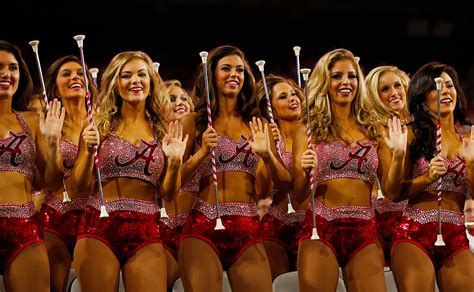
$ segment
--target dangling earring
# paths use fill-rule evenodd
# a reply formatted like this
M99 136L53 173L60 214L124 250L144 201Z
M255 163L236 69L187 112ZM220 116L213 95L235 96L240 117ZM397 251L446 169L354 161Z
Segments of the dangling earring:
M422 103L422 105L424 112L429 112L429 109L425 103Z

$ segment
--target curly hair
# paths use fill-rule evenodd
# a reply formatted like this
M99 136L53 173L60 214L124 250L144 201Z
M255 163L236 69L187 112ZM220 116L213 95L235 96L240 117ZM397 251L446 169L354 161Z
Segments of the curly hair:
M413 162L423 156L425 159L429 160L433 158L435 153L436 137L436 124L427 112L423 109L423 105L429 92L436 89L434 79L440 76L443 72L448 74L452 79L455 88L457 93L457 102L454 111L454 120L455 124L468 125L472 124L466 118L466 111L467 105L465 96L459 83L458 75L455 69L449 65L437 62L429 62L418 69L411 79L408 90L409 110L414 116L413 126L414 138L409 147L410 151L410 158Z
M351 112L355 118L357 125L367 133L369 137L375 140L378 137L376 131L376 121L370 114L370 103L368 98L362 70L352 53L346 49L340 48L330 51L322 56L315 65L308 81L308 104L312 137L317 141L325 141L339 139L349 144L353 142L349 137L344 137L341 133L337 121L333 118L330 105L329 90L331 77L330 72L335 63L341 60L349 60L352 64L356 71L358 83L357 94L351 104ZM306 99L302 111L302 119L306 124L307 118Z
M13 94L12 103L12 109L16 111L27 111L30 101L31 95L32 97L33 85L32 78L30 72L26 63L22 56L20 49L16 46L4 40L0 40L0 51L4 51L13 54L19 65L19 74L20 74L18 87L17 91Z
M159 74L154 71L151 58L145 53L141 51L128 51L119 53L113 57L102 75L100 95L99 97L100 103L100 107L99 116L97 120L97 126L101 135L105 136L110 133L111 121L115 119L121 120L121 107L123 102L118 90L118 84L121 72L125 64L134 59L144 60L146 64L148 76L150 77L150 92L145 102L145 113L152 124L152 129L155 135L160 139L165 136L165 127L162 106L160 100L166 100L167 90Z
M255 79L244 53L238 48L230 45L226 45L215 48L209 52L207 60L207 69L209 81L209 93L211 105L211 109L213 116L218 116L219 112L219 103L217 87L214 75L219 60L227 56L236 55L241 58L244 64L244 83L242 89L239 93L237 99L237 108L242 118L245 122L249 122L253 116L260 116L255 93ZM208 122L207 111L207 106L205 82L205 77L203 73L203 64L199 65L193 89L193 96L197 99L197 104L195 109L196 115L196 128L198 132L198 142L202 133L206 130Z

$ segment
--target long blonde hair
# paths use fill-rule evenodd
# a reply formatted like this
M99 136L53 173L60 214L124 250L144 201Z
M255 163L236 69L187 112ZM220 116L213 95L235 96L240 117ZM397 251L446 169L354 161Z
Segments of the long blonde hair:
M408 101L406 100L404 105L400 113L396 112L383 103L380 97L378 92L379 82L381 76L386 73L393 73L401 79L401 83L404 88L405 93L407 93L410 79L406 73L395 66L380 66L371 70L366 77L365 82L368 90L368 94L372 107L373 113L377 122L384 125L389 117L397 116L401 119L407 122L411 120L411 116L408 109Z
M125 64L134 59L139 59L144 60L147 66L147 72L150 77L150 92L145 102L145 112L146 116L150 121L152 125L152 132L160 139L165 136L165 126L162 106L160 100L166 100L167 91L163 81L160 76L154 70L151 58L145 53L141 51L127 51L119 53L112 59L102 75L100 95L99 100L101 101L100 106L99 116L97 120L97 126L99 131L102 136L106 136L110 133L111 122L114 118L120 120L121 114L122 99L119 93L117 85L120 77L120 73Z
M308 98L310 117L310 126L313 139L319 142L331 140L341 140L349 144L353 142L347 137L343 137L336 120L333 118L330 105L329 90L331 77L330 76L330 70L337 61L344 60L350 60L356 71L358 83L357 93L351 104L351 112L355 118L356 122L360 129L364 130L370 138L377 139L376 128L376 124L370 116L370 104L367 95L367 90L364 81L364 75L358 63L355 59L353 54L347 49L340 48L331 51L322 56L313 68L311 75L308 81ZM305 124L307 118L306 101L303 107L302 117Z

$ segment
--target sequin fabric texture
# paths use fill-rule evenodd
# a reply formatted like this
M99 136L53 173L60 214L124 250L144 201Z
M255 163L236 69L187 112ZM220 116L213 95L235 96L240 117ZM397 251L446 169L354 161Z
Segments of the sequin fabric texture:
M354 146L349 146L342 142L336 141L318 143L315 147L315 151L317 155L318 164L315 170L315 183L319 184L325 181L341 178L349 178L361 180L373 185L376 176L378 164L378 157L376 149L370 141L357 141Z
M150 141L143 141L137 146L121 138L114 134L109 134L102 143L99 152L99 162L102 179L125 177L136 178L149 182L158 187L160 181L160 177L164 169L165 161L161 146L156 140Z
M317 199L315 205L316 226L320 240L326 244L335 254L340 266L343 268L348 261L352 257L365 246L376 242L376 225L374 213L372 207L352 206L342 206L334 208L329 208L324 205ZM306 213L305 224L302 231L302 235L300 242L311 237L312 231L312 213L310 209Z
M216 223L216 217L215 206L209 204L205 201L198 198L194 208L188 218L184 226L182 239L189 237L199 238L205 241L214 249L220 260L224 269L227 270L230 266L247 248L256 243L262 242L258 217L255 204L243 203L221 203L221 217L222 223L226 228L223 230L214 230Z
M21 173L27 176L32 181L34 176L36 153L35 143L33 139L26 123L20 114L14 111L18 121L24 131L17 133L10 131L8 137L0 139L0 171L11 171Z
M468 190L468 184L466 172L466 167L464 159L458 155L454 159L444 158L444 161L447 168L447 172L441 177L441 185L440 190L443 191L455 192L463 194L466 194ZM413 166L412 173L412 177L415 178L425 174L429 172L429 162L422 157L415 162ZM426 192L434 191L438 191L437 186L437 180L426 187L423 191Z
M408 206L405 211L401 220L395 237L395 241L392 249L392 253L397 244L401 242L408 242L416 245L422 249L431 259L436 270L438 270L457 253L469 248L469 244L466 233L466 229L464 225L464 217L462 213L448 210L442 210L441 215L443 238L446 246L434 246L438 233L438 210L421 210L412 206Z
M34 214L35 214L33 202L26 204L0 204L0 274L3 275L10 262L24 249L34 243L43 242L43 235L38 226Z

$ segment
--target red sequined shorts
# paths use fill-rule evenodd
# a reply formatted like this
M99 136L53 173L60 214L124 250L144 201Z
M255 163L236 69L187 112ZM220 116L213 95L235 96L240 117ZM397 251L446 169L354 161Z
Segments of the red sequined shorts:
M42 232L38 226L33 203L26 204L0 204L0 275L4 274L9 265L20 252L29 246L35 243L44 242Z
M464 217L462 213L454 211L446 210L441 211L442 230L443 238L446 246L434 246L438 233L438 210L430 210L424 211L412 206L408 206L405 211L399 225L394 243L392 249L392 258L395 246L399 243L405 242L413 244L419 247L431 260L436 270L438 270L448 262L453 257L460 252L469 248L469 244L466 233L466 229L464 223Z
M372 205L375 211L376 220L377 228L377 235L383 247L385 259L388 264L390 263L391 250L395 235L404 210L406 207L408 201L407 200L397 203L387 199L383 199L381 200L373 200Z
M352 257L357 254L360 250L368 245L376 242L376 229L375 216L372 208L360 206L342 206L334 208L329 208L322 204L319 200L315 200L315 210L317 231L321 241L331 249L337 258L339 265L343 268ZM312 213L309 209L307 212L300 242L311 237L312 231Z
M43 232L49 232L54 234L60 238L65 244L71 256L72 256L76 242L77 234L81 220L82 215L87 204L87 198L82 198L74 199L70 202L63 202L54 196L48 193L45 197L41 211L38 215L38 219L40 227Z
M159 207L154 201L148 201L133 199L118 199L106 201L105 204L109 217L100 218L100 205L97 197L91 197L88 205L82 218L78 234L78 240L82 238L93 238L99 240L105 244L113 251L120 263L122 265L141 248L152 243L161 243L158 221L160 216Z
M184 225L189 214L184 212L183 214L179 214L175 216L169 215L169 218L161 218L159 222L160 234L162 241L163 247L165 248L177 259L179 245Z
M262 242L258 216L255 204L243 203L226 203L220 204L220 212L222 223L226 229L222 230L215 230L217 214L214 206L199 198L197 198L196 202L184 226L182 240L186 238L198 238L208 243L215 251L220 260L224 270L227 270L236 259L249 247L255 244Z

